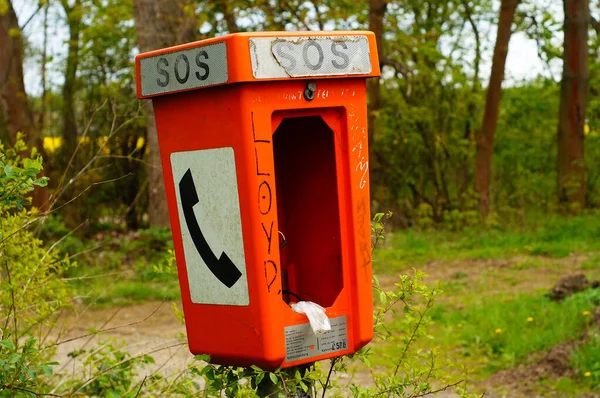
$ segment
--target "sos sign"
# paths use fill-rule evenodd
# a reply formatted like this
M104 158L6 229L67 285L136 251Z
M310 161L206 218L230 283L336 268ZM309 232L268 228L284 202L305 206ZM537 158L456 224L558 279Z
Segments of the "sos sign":
M222 42L213 44L140 59L141 89L143 95L150 95L226 83L228 79L227 52L226 43Z
M355 75L371 74L372 69L368 38L364 36L338 36L255 37L248 39L252 72L254 79L292 78L297 77ZM141 58L139 65L142 97L227 83L229 77L228 68L227 45L225 41Z
M306 76L328 76L371 73L372 68L369 53L369 46L368 39L364 36L320 36L318 37L265 38L250 38L250 44L253 74L255 78L299 77Z

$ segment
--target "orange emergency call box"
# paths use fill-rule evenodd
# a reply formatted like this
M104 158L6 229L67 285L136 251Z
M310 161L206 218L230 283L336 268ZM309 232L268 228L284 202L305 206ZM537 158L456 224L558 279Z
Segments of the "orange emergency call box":
M137 55L136 60L138 98L151 98L153 103L190 351L195 354L209 354L213 363L241 366L256 365L264 369L283 368L352 353L369 343L373 334L366 78L381 74L373 32L274 32L233 34ZM306 315L294 312L289 304L308 300L324 307L332 329L319 334L313 333Z

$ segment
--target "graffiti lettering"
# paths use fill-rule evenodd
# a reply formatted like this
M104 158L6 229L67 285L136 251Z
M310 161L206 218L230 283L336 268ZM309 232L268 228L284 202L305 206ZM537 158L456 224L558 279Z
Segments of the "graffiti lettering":
M267 242L267 259L263 261L264 267L264 274L267 290L270 294L273 285L275 284L279 272L277 264L271 256L271 248L272 242L274 221L271 213L273 209L273 195L270 183L271 175L267 169L263 169L258 166L264 164L260 161L264 161L269 159L261 159L259 155L259 145L271 145L271 139L257 138L254 122L254 115L252 112L251 116L256 170L256 175L262 178L257 190L258 196L257 208L261 215L261 227ZM282 294L279 288L276 294Z

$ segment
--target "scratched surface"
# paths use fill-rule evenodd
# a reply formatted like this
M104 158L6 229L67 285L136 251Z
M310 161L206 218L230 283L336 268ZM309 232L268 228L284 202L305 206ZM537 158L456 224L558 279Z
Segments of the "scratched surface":
M249 42L253 76L258 79L265 78L284 78L291 77L352 75L369 74L372 70L368 38L364 36L333 36L329 37L251 38Z

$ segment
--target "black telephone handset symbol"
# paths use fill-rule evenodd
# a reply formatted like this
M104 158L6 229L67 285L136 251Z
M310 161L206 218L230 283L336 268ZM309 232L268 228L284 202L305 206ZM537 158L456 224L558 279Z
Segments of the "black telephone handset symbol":
M186 223L193 242L202 259L214 276L226 286L230 288L239 280L242 275L240 271L231 260L225 252L222 252L219 258L214 254L203 234L194 213L193 208L199 201L194 181L189 168L179 182L179 189L182 207Z

